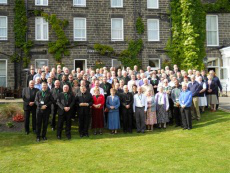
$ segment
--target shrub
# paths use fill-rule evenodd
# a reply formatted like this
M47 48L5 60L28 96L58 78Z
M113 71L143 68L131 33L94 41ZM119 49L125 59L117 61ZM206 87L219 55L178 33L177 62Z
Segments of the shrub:
M7 122L6 125L9 129L10 128L14 127L14 124L11 122Z
M5 104L7 105L3 105L0 109L0 119L7 119L12 118L17 114L23 115L23 111L21 107L16 104Z

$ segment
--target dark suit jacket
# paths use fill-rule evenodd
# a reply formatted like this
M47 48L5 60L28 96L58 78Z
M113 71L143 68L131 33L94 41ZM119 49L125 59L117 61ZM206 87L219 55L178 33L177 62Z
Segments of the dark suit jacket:
M207 88L206 91L207 95L216 94L218 91L218 86L216 82L212 80L211 84L209 85L207 80L206 84ZM212 91L211 93L208 92L209 88L213 90Z
M104 91L104 94L106 91L107 95L106 93L105 96L106 97L110 95L110 90L112 87L113 86L109 83L107 82L105 83L101 83L100 86Z
M56 105L57 99L57 98L60 92L61 94L62 90L62 87L61 89L59 86L58 91L57 93L55 88L52 88L50 92L51 92L53 99L53 100Z
M125 106L128 105L130 106L129 110L130 109L134 108L132 107L133 101L133 97L132 93L128 92L127 94L125 93L120 94L120 103L123 109L124 107L126 110Z
M83 114L83 113L85 110L87 114L89 114L90 108L91 105L92 107L93 101L93 99L91 93L87 92L85 94L85 99L82 94L83 93L78 93L76 96L75 101L77 108L78 114ZM83 107L78 105L81 103L87 103L90 105L88 106L87 107L85 106Z
M72 92L72 88L71 84L67 81L61 81L60 84L60 88L64 89L63 88L64 85L68 85L69 87L69 92L71 93Z
M29 86L29 83L32 79L33 81L33 78L36 73L33 74L33 76L30 72L27 77L27 86Z
M51 92L47 90L44 98L42 98L42 91L38 91L36 95L35 102L37 106L37 112L43 113L44 112L49 113L50 115L51 110L51 106L53 102L53 98ZM44 105L45 105L48 107L44 110L43 110L40 108ZM41 101L44 101L44 104L41 104Z
M35 102L36 93L39 91L37 88L33 88L31 92L31 96L30 93L30 89L31 88L27 87L23 89L22 93L22 97L24 102L23 105L23 109L26 110L30 110L34 108L35 110L36 108L36 104L32 105L34 106L29 106L30 101L31 102Z
M65 113L64 108L65 107L70 107L70 110L67 112L71 112L71 110L75 104L75 98L72 93L68 93L68 100L66 100L63 92L59 94L58 93L57 101L58 109L58 113L59 115L63 115Z

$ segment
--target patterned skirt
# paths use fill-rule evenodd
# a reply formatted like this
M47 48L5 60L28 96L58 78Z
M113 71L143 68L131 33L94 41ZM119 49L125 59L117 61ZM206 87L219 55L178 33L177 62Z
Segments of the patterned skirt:
M216 95L214 94L210 94L212 95L207 95L208 104L218 104L218 100Z
M158 105L157 116L157 122L158 124L162 123L166 123L169 122L169 115L167 111L165 110L164 105Z
M147 112L146 125L152 125L157 124L157 121L156 112L154 111L155 112L151 111L151 108L148 108Z

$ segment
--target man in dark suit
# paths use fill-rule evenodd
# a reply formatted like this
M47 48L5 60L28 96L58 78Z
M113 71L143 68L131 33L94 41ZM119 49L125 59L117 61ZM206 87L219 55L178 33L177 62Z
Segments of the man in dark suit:
M69 87L69 92L72 92L72 88L69 82L68 81L68 76L64 75L62 76L62 80L60 84L60 86L62 89L64 85L68 85Z
M133 97L132 93L128 92L128 87L126 84L123 88L124 91L125 92L120 95L121 109L121 110L123 117L123 129L124 133L128 133L126 132L132 133L132 115L133 101Z
M30 70L30 72L27 77L27 81L26 79L27 83L27 88L29 86L29 82L32 80L33 80L34 75L36 74L33 66L32 66Z
M51 123L52 131L54 131L56 127L56 116L58 108L57 101L57 100L59 93L63 92L62 91L62 88L60 88L60 81L58 80L56 80L54 84L55 86L56 87L52 88L50 92L51 92L53 98L52 111L52 121Z
M100 86L104 91L104 96L106 101L107 96L111 95L110 94L110 90L112 87L112 85L111 84L107 82L107 77L104 76L103 79L102 84L101 82Z
M79 129L80 137L86 136L89 137L88 131L90 120L90 107L92 106L93 102L92 95L88 92L86 92L86 88L85 86L81 86L80 89L81 91L82 92L77 94L75 100L77 108L77 110L79 118Z
M41 134L41 127L43 127L42 132L42 136L43 140L47 140L46 136L48 124L49 116L51 112L51 106L53 102L53 98L51 93L48 91L47 87L47 83L43 82L42 85L42 90L37 92L35 100L35 102L37 106L37 117L36 124L37 142L40 142Z
M63 126L64 121L66 121L66 130L65 128L66 135L69 140L71 139L71 117L72 109L75 104L75 99L72 93L69 92L69 87L68 85L64 85L63 88L63 92L59 94L57 98L58 112L58 120L57 137L58 139L62 139L61 138Z
M35 88L34 87L35 82L32 79L29 83L29 87L24 88L22 93L22 97L24 102L23 107L24 111L25 123L25 131L28 136L29 132L29 127L30 119L30 115L32 112L32 124L33 132L36 132L36 109L35 98L36 94L39 90Z

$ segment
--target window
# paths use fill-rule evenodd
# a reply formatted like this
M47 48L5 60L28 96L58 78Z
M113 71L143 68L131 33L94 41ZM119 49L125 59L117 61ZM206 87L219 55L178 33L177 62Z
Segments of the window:
M35 5L42 6L48 6L48 0L35 0Z
M112 59L112 67L116 67L117 68L122 66L120 65L122 65L120 61L116 59Z
M47 40L49 39L48 28L48 23L45 19L41 17L37 17L35 20L35 40Z
M73 0L74 5L73 3L74 6L82 7L86 7L86 0Z
M0 0L0 4L7 4L7 0Z
M159 20L157 19L149 19L147 20L148 36L148 41L158 41L160 40L159 36L160 38L159 33Z
M158 0L147 0L147 8L150 9L158 9L159 8L159 4Z
M7 87L7 60L0 60L0 87Z
M42 70L43 66L48 66L48 59L35 59L35 69L38 70L36 69L41 68Z
M8 26L7 21L7 17L5 16L0 16L0 40L7 40L7 24Z
M86 35L86 18L74 18L74 41L85 41L87 40Z
M123 31L124 33L123 28L123 19L119 18L115 18L111 19L111 40L114 41L122 41L124 40L124 36Z
M207 46L219 46L219 40L218 25L218 16L216 15L207 15L206 18L206 25L207 41Z
M228 79L228 69L226 68L221 68L220 71L220 79Z
M149 65L151 68L151 70L157 70L161 68L160 63L160 59L155 58L157 59L152 58L154 59L149 59Z
M122 8L123 6L123 0L111 0L111 7L114 8L118 8L116 7Z

